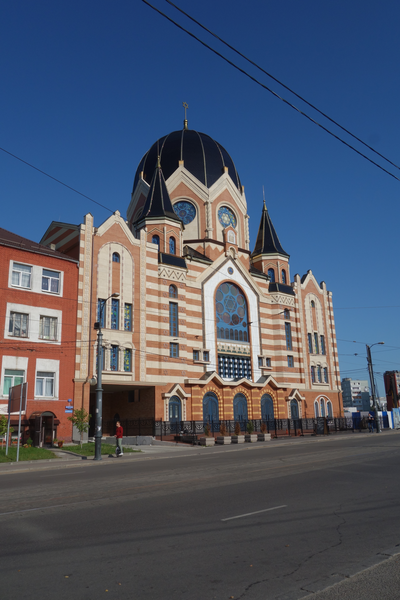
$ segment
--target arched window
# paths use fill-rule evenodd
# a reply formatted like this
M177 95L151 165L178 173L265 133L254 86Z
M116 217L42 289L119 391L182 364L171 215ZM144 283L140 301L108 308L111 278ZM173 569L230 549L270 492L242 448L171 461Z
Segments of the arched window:
M322 382L322 369L320 365L318 365L317 370L318 378L318 382Z
M120 263L120 257L119 253L115 252L112 255L112 262Z
M315 303L312 299L311 304L311 308L315 308Z
M249 342L248 329L247 304L245 297L239 287L232 283L226 282L219 286L216 293L216 305L217 337L221 339L235 340Z
M315 418L318 418L319 416L319 407L317 399L314 403L314 414Z
M158 246L159 251L160 249L160 239L158 235L153 235L152 238L152 242L153 244L157 244Z
M324 382L327 383L328 383L328 371L327 367L324 367L323 372L324 370Z
M270 282L274 283L275 281L275 272L273 268L269 268L268 271L268 275L270 279Z
M284 309L284 319L288 319L289 321L290 317L290 310L288 309Z
M233 401L234 415L234 420L240 422L247 421L248 419L247 404L247 400L244 394L240 393L235 396Z
M209 391L203 398L203 421L209 423L217 423L219 420L219 415L218 400L215 394Z
M328 418L332 418L333 417L332 404L330 401L327 401L327 414Z
M286 274L285 270L282 270L281 275L282 280L281 278L283 284L286 284L287 282L286 278Z
M169 288L169 297L172 298L178 298L178 294L177 289L175 285L170 285Z
M291 418L294 419L299 419L299 408L298 403L296 400L292 400L290 404L291 412Z
M176 243L175 238L171 236L169 239L169 253L172 254L176 254Z
M321 417L325 417L325 403L323 398L321 398L320 401L320 415Z
M174 396L170 398L169 403L169 421L172 423L180 422L182 420L181 409L181 403L180 399L176 396Z
M274 415L273 399L272 398L269 394L264 394L261 399L261 416L263 421L273 420L275 418Z

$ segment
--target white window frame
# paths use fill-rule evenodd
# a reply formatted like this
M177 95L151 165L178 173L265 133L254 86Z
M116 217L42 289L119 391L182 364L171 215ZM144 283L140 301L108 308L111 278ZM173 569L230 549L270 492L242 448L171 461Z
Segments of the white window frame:
M20 262L12 261L11 270L11 286L24 289L31 289L32 285L32 265L28 265ZM23 274L29 272L26 270L19 270L17 267L22 266L30 269L29 278L29 285L22 285L22 280ZM16 272L19 276L19 281L17 284L13 280L13 276Z
M28 357L20 357L3 355L2 359L1 370L0 395L2 397L8 399L8 394L4 395L5 374L6 370L15 370L24 372L24 383L26 380L26 375L28 371Z
M29 338L29 314L16 311L11 311L9 316L8 323L9 323L8 332L11 337L25 338ZM22 320L21 317L26 317L26 335L19 335L15 333L16 322L16 316L20 317L20 321ZM21 322L19 326L20 332L22 329ZM9 330L12 325L12 331Z
M44 315L40 315L39 326L39 339L49 341L58 341L58 318L53 316ZM49 329L50 333L47 337L43 334L45 322L47 320L49 320ZM54 325L53 336L51 333Z
M55 373L51 371L37 371L35 381L35 397L40 398L49 398L53 399L55 390ZM46 394L47 383L51 381L52 393L50 394ZM37 388L39 380L42 382L42 393L38 393Z
M34 399L39 400L58 400L59 398L60 361L51 359L36 359L35 376ZM45 373L54 373L53 384L53 395L51 396L38 395L36 392L36 388L38 376L38 373Z
M8 369L4 369L4 374L2 391L2 395L8 397L8 393L5 393L5 388L6 378L12 377L10 388L16 385L19 385L19 383L23 383L25 382L25 378L26 372L22 369L12 369L6 368ZM19 371L20 375L12 374L7 374L7 371ZM16 377L21 378L22 376L22 382L16 383L15 379Z
M41 290L42 292L56 295L60 295L61 289L61 272L50 269L44 268L42 270ZM57 282L57 291L54 291L51 289L53 280ZM49 281L48 282L49 289L45 289L43 286L45 281ZM51 273L58 276L54 278Z

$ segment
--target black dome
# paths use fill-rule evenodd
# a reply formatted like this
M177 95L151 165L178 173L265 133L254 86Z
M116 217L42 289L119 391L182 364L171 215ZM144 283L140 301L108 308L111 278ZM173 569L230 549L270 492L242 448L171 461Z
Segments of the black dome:
M139 163L136 173L133 188L134 190L143 171L143 179L150 185L159 155L162 171L166 181L179 166L179 161L184 161L184 167L202 183L209 188L220 178L224 171L224 167L228 167L228 172L234 184L241 193L242 188L239 177L232 159L226 150L217 142L207 135L193 130L185 129L173 132L161 138L155 142Z

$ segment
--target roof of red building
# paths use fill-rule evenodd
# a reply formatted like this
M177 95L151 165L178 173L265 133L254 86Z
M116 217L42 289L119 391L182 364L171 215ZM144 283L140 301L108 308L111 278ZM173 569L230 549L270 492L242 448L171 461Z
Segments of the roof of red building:
M0 228L0 246L6 246L33 253L45 255L64 260L77 263L76 260L62 253L43 245L25 238L7 230Z

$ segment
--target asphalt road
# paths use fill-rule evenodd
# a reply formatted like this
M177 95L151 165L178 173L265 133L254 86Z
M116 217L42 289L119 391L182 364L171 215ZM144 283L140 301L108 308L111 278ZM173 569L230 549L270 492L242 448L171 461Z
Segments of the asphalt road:
M400 453L400 433L350 434L334 437L274 441L237 447L170 449L146 448L145 453L102 462L76 461L58 468L51 464L23 467L24 472L8 473L5 467L0 470L0 599L22 598L26 600L118 598L138 600L167 599L191 599L297 600L309 596L326 600L333 598L400 598L399 580L387 573L397 573L399 562L390 556L400 551L400 523L397 516L400 493L399 463ZM375 592L367 580L378 582L380 571L389 595L382 596L382 583ZM351 579L346 578L379 563L378 571L369 570ZM367 596L357 579L366 580ZM343 583L319 592L344 579Z

